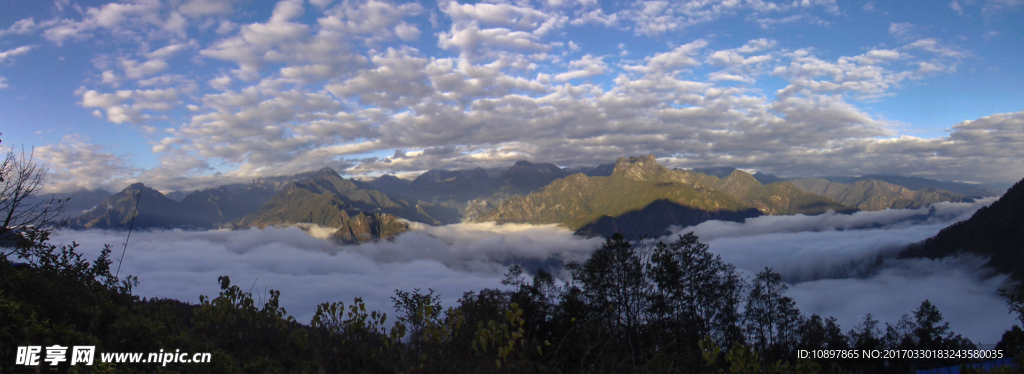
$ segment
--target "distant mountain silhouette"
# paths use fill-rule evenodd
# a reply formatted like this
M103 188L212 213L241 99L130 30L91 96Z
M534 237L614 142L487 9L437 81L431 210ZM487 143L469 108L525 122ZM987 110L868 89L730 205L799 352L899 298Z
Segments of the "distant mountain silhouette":
M143 228L182 228L203 229L216 228L254 212L276 193L279 182L269 182L265 179L258 179L246 186L232 185L194 191L186 195L179 201L171 199L159 192L146 186L142 183L135 183L118 193L109 197L87 212L72 220L72 227L89 228L104 228L123 229L129 226L137 195L142 194L134 227ZM315 173L306 173L303 177L312 177Z
M68 193L46 194L39 194L30 199L26 199L22 204L27 205L32 205L40 202L49 201L53 196L59 200L65 200L65 212L70 218L74 218L83 214L99 204L112 195L110 192L100 189L94 190L81 189Z
M497 178L497 187L500 192L504 192L511 195L523 195L528 194L548 184L557 179L563 178L569 175L566 171L552 164L546 163L532 163L525 161L518 161L507 171Z
M897 185L874 179L863 179L848 183L833 182L825 179L811 178L788 181L790 183L804 191L828 197L840 203L868 211L877 211L887 209L897 209L916 208L939 202L969 202L974 200L962 194L939 190L930 187L915 191L903 186Z
M774 175L757 172L752 176L762 184L767 184L786 181L787 180Z
M404 186L381 179L386 177L395 178L391 176L384 176L369 183L376 187L384 187L380 190L412 199L438 203L448 201L463 203L477 199L484 199L497 195L508 197L528 194L558 179L566 177L569 173L553 164L518 161L510 168L447 170L429 170Z
M168 198L175 201L180 202L189 194L185 192L180 190L176 190L165 194L164 195Z
M732 167L707 167L703 168L697 168L691 169L695 172L713 176L720 178L725 178L732 174L737 169Z
M824 177L820 178L834 182L850 184L858 181L869 180L877 180L900 186L906 187L911 190L921 190L930 188L937 190L943 190L963 195L974 198L998 196L999 192L982 185L947 181L940 181L918 177L911 177L891 175L874 175L865 175L858 177Z
M195 219L190 212L180 209L178 202L169 199L159 192L146 186L142 183L134 183L118 193L106 199L96 207L73 220L72 226L88 228L128 228L134 216L134 227L141 228L159 227L166 228L191 227L190 221ZM138 200L138 215L133 214Z
M391 175L383 175L367 183L372 187L372 188L390 195L398 195L407 194L411 181Z

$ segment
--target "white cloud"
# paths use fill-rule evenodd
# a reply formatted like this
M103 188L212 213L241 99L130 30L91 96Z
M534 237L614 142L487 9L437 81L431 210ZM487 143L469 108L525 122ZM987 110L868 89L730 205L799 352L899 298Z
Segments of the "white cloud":
M401 22L395 29L395 33L401 39L405 41L413 41L418 40L421 33L419 29L412 25L405 22Z
M946 58L958 58L965 57L966 54L953 48L943 45L935 39L931 38L924 38L913 42L902 48L910 50L917 49L927 51L935 54L936 56Z
M170 44L151 52L147 53L146 56L150 59L163 60L167 60L171 58L176 54L190 47L189 45L184 43L178 43L176 44Z
M960 4L959 5L958 1L954 0L949 3L949 7L960 16L964 16L964 11Z
M105 148L99 145L91 143L87 137L79 135L65 135L59 144L51 144L35 148L33 155L48 168L44 190L48 192L68 192L84 188L89 189L112 189L123 188L119 184L135 172L123 157L107 152Z
M552 49L552 45L541 40L553 30L561 29L568 21L568 17L555 12L546 13L526 5L496 4L459 4L454 1L450 1L440 9L453 21L449 31L438 33L438 46L445 49L458 49L464 57L472 59L494 58L506 52L516 53L525 52L546 52Z
M267 53L273 48L296 43L309 36L309 26L290 21L304 12L301 2L289 1L285 0L280 2L276 5L270 18L267 23L255 23L243 26L236 36L220 40L209 47L201 51L201 55L218 59L239 63L239 69L234 71L236 76L244 80L254 80L259 78L259 71L262 66Z
M118 3L110 3L97 7L89 7L82 12L82 20L75 20L67 18L56 20L48 24L43 34L45 38L58 45L62 45L66 40L82 40L94 37L94 31L105 30L116 36L125 37L144 35L151 37L158 35L154 30L162 30L167 31L176 36L181 36L185 22L177 13L170 12L165 16L161 14L165 7L159 0L133 0L128 2Z
M571 70L567 72L558 74L553 77L555 81L564 82L574 79L585 78L605 74L608 67L604 62L602 57L596 57L589 54L582 57L581 59L570 62L569 66Z
M7 60L13 61L14 57L25 54L38 47L34 45L27 45L11 49L6 51L0 52L0 63L7 62Z
M570 24L575 26L579 26L587 24L598 24L607 27L617 27L619 24L619 17L617 13L610 14L606 14L600 9L596 9L584 13L578 17L573 19Z
M920 78L932 73L945 70L920 69L925 62L909 52L917 50L925 50L933 53L933 58L927 62L929 67L949 65L951 70L955 68L956 61L944 62L962 56L958 51L941 45L933 39L922 39L896 49L873 49L861 55L840 57L833 62L820 59L815 56L812 50L802 49L791 52L787 55L791 60L789 66L778 66L773 70L773 74L788 77L791 84L778 92L782 96L800 93L854 94L858 99L874 99L889 95L906 80Z
M0 38L9 35L23 35L28 34L32 32L40 26L35 22L33 18L26 18L15 22L10 26L6 29L0 29Z
M755 82L753 78L739 75L730 74L726 72L720 71L718 72L713 72L708 75L708 79L711 81L733 81L747 83L753 83Z
M982 2L982 8L981 12L984 17L990 18L1005 14L1008 14L1016 11L1024 6L1024 1L1020 0L988 0Z
M231 78L228 76L220 76L209 80L208 83L214 89L223 91L230 87L231 82Z
M151 148L168 162L146 173L147 178L181 186L213 184L207 165L223 165L222 176L233 178L292 173L329 164L350 167L348 173L414 172L447 166L497 166L519 157L571 166L594 165L623 156L652 153L668 164L685 167L732 165L782 171L792 176L823 173L916 172L935 165L936 173L950 179L1011 180L1021 176L1021 162L1002 156L990 167L971 167L968 162L935 161L932 153L963 152L970 147L1002 149L1014 143L1009 136L952 140L952 136L927 139L906 136L905 125L887 120L862 103L900 94L902 88L960 68L969 52L939 39L913 38L899 44L863 44L847 55L840 49L819 50L761 37L724 46L720 34L685 40L695 25L727 19L750 23L831 21L839 7L833 2L642 2L613 13L596 2L545 4L520 2L442 3L433 11L420 4L388 1L278 2L269 16L235 18L238 2L180 2L176 5L139 0L83 9L81 17L37 24L22 20L17 30L32 28L58 34L62 26L73 32L54 42L109 34L140 49L129 55L121 48L93 59L96 69L79 92L86 113L97 110L111 122L149 125L167 129ZM574 33L603 24L638 39L619 45L581 44ZM145 30L170 26L176 12L186 31L198 30L194 41L166 30L154 35ZM365 153L390 152L395 149L410 149L409 157L366 159ZM642 34L664 37L668 48L652 51ZM894 37L905 29L920 33L909 24L893 23ZM414 153L423 149L446 149L446 154ZM426 25L431 12L445 20Z
M10 87L10 86L7 82L7 78L5 77L0 76L0 89L5 89Z
M203 16L225 15L230 14L233 10L234 0L188 0L177 7L178 12L192 18L205 17Z
M310 0L310 3L322 9L325 8L330 5L333 1L334 0Z
M839 15L838 5L832 0L821 1L783 2L752 1L748 2L739 1L705 2L673 2L661 0L646 0L636 2L629 8L616 13L619 19L631 21L634 25L633 29L636 34L656 36L711 22L739 12L749 12L747 19L756 22L765 28L780 24L799 22L828 26L829 22L809 13L819 10L831 15ZM780 18L768 17L769 15L794 13Z
M832 24L818 17L805 14L797 14L779 18L760 18L755 21L764 29L770 29L781 25L785 25L797 23L802 23L823 26L828 26Z
M407 17L418 15L424 11L423 7L417 3L396 4L386 1L369 0L365 2L345 2L329 9L325 13L326 17L318 19L318 23L326 29L341 32L351 37L360 35L365 44L374 44L380 41L391 39L396 35L407 41L418 36L419 30L412 25L403 21Z
M172 88L141 90L119 90L113 93L101 93L97 91L80 88L79 92L82 97L81 105L85 108L100 108L106 112L108 120L114 123L127 123L140 124L151 117L145 111L166 111L170 110L179 103L180 89ZM184 86L188 87L191 83L187 81Z
M164 71L169 68L169 64L162 60L156 59L150 60L140 63L136 60L124 59L120 61L126 78L131 79L141 79Z
M699 66L701 63L692 56L709 44L703 40L697 40L692 42L682 45L669 52L658 53L643 60L647 65L623 66L626 70L639 72L647 74L663 74L670 73L679 69Z
M442 10L455 21L469 21L478 24L488 24L508 27L524 23L535 28L539 26L542 21L548 17L541 11L527 7L505 4L460 4L455 1L449 1L442 6Z
M916 34L916 27L910 23L906 22L900 23L890 23L889 33L899 40L904 40L913 39Z
M234 31L239 25L228 20L223 20L219 22L219 23L215 33L219 35L225 35L230 33Z
M119 78L112 70L104 70L101 75L102 78L101 83L107 84L113 87L118 87L120 83Z

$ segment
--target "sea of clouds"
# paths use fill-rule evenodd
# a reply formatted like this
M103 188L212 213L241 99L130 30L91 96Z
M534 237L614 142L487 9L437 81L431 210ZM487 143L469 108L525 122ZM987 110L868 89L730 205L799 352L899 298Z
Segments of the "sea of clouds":
M414 230L389 241L342 247L324 238L325 229L296 227L202 232L174 230L137 231L132 234L120 273L139 276L138 295L146 297L164 297L197 302L199 295L215 296L219 291L217 276L225 275L259 299L270 289L280 290L282 305L301 322L308 322L318 303L329 301L349 302L361 296L370 308L390 313L393 290L435 289L446 306L453 306L465 291L502 287L500 282L510 263L551 264L585 260L603 241L598 238L583 238L559 227L482 223L468 223L436 227L413 225ZM894 258L900 247L931 237L948 224L965 219L993 199L970 203L938 203L928 208L811 216L768 216L749 219L742 223L713 221L686 228L673 228L669 240L679 233L694 231L711 249L749 276L769 266L781 274L790 285L789 294L803 312L837 317L844 330L849 330L869 312L883 322L894 322L927 299L937 305L953 330L979 343L995 343L1015 321L997 292L1009 286L1007 277L983 269L984 258L962 257L935 260ZM57 242L79 242L81 250L93 258L106 242L114 247L114 259L120 256L126 233L117 231L61 231L52 238Z

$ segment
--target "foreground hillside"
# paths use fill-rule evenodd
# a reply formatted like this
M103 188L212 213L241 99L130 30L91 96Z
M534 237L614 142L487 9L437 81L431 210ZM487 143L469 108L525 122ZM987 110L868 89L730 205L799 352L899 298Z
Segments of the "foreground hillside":
M988 257L988 266L1002 273L1009 273L1016 281L1024 281L1024 179L1014 185L998 200L991 205L978 210L970 219L954 224L942 230L935 236L908 248L903 255L907 257L916 257L939 258L961 253L966 253Z

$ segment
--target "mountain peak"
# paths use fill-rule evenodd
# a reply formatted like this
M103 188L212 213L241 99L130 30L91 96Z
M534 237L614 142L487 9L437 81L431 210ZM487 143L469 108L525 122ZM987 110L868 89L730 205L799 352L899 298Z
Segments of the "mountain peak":
M314 176L318 177L327 176L340 176L335 170L329 167L324 167L315 172Z
M721 179L724 179L728 177L738 169L731 167L725 166L727 167L713 167L693 168L692 170L695 172L717 177Z
M667 170L657 163L654 154L641 157L619 158L616 162L612 176L619 176L635 180L645 180L650 179L656 176L660 173Z
M760 182L756 180L753 176L746 172L738 169L736 169L729 174L725 179L731 179L740 180L748 183L752 183L761 184Z

